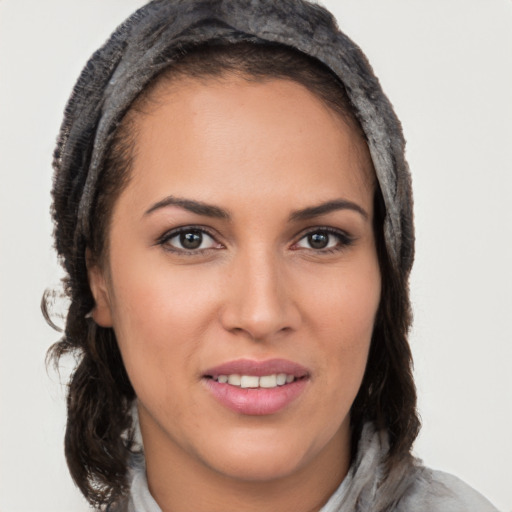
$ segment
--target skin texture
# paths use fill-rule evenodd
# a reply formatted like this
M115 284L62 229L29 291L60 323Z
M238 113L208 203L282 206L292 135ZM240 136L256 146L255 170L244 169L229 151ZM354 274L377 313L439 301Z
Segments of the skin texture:
M184 79L160 86L150 107L136 121L136 153L130 182L114 206L106 263L89 268L90 285L97 303L92 315L97 324L114 328L127 371L136 392L150 490L163 511L318 510L346 475L350 461L349 411L362 380L380 296L380 276L372 225L374 187L370 156L358 133L303 86L287 80L249 81L232 75L203 81ZM300 364L309 370L303 393L276 414L258 416L236 413L218 402L205 385L204 373L208 368L240 358L258 361L280 358ZM169 196L211 204L230 214L228 219L195 213L176 205L155 207ZM173 229L189 226L206 231L200 250L184 251ZM358 207L342 208L308 218L291 218L295 211L337 200L349 201ZM312 248L307 235L311 232L327 236L328 248Z

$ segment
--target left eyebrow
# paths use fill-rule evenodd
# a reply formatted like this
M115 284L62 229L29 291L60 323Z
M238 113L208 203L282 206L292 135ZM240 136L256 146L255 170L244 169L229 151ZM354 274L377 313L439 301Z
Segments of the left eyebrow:
M354 202L343 199L337 199L328 201L315 206L309 207L292 212L289 218L290 221L298 221L307 220L339 210L344 210L346 209L354 211L360 214L365 220L369 219L368 213L360 206Z
M144 214L144 216L148 215L159 209L171 206L175 206L199 215L229 220L231 217L227 211L216 206L199 201L183 198L171 196L168 196L150 207Z

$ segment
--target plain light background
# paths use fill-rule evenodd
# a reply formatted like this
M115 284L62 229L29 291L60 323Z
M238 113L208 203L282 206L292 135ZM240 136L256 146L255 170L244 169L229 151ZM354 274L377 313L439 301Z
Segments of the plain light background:
M411 285L416 324L411 335L423 428L414 450L430 466L452 472L482 492L502 511L512 512L512 269L512 1L506 0L331 0L323 3L336 14L342 29L364 49L402 121L408 143L408 158L413 174L417 237L417 254ZM64 106L72 87L88 57L143 0L0 0L0 495L0 512L81 512L89 509L69 478L63 455L65 415L64 387L55 373L45 373L44 352L60 336L46 325L40 313L40 299L45 288L57 286L61 276L52 247L50 215L51 157Z

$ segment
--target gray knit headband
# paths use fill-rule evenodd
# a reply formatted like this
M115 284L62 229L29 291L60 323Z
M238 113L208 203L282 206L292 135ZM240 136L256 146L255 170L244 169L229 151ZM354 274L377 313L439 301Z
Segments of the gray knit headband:
M332 15L317 5L301 0L154 0L143 7L118 28L104 46L94 54L79 78L67 107L55 155L55 190L63 180L72 184L68 200L77 204L74 241L89 239L91 209L104 157L116 127L132 102L156 75L169 65L173 55L178 55L191 46L208 42L270 42L284 44L319 60L333 71L344 85L365 134L386 208L384 234L388 253L393 264L407 275L412 264L414 244L410 174L404 155L405 144L400 123L363 53L347 36L340 32Z

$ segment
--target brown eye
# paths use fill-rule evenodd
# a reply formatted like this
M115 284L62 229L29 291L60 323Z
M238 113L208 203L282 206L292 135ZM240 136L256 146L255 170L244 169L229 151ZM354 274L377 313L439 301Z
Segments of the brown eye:
M325 228L326 229L318 229L314 231L311 231L303 236L294 247L301 249L305 249L329 252L329 250L340 250L350 245L353 241L352 237L344 232L338 230Z
M220 248L220 244L217 243L214 238L204 231L200 229L188 228L181 228L183 229L175 230L165 235L158 242L169 250L176 252L197 252L214 248Z
M340 240L341 236L340 235L323 230L319 230L317 231L311 232L302 238L298 243L298 247L303 248L317 250L321 250L326 249L333 248L339 245L343 245Z
M314 249L323 249L327 247L329 243L329 234L320 232L318 233L313 233L308 235L307 238L310 247Z
M197 231L193 231L180 233L179 237L180 243L182 247L188 250L192 250L200 248L203 241L203 234L199 231L195 230Z

